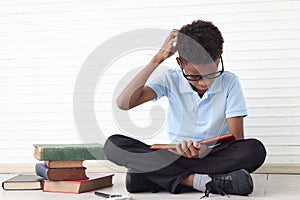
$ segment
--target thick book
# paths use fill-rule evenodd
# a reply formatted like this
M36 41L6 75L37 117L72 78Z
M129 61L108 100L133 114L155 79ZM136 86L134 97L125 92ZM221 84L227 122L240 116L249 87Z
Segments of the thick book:
M39 160L46 161L51 160L100 160L105 159L104 153L103 150L103 145L96 143L91 143L87 144L34 144L34 157Z
M39 176L35 175L20 174L18 175L8 179L3 182L2 183L2 188L5 190L38 190L42 189L43 178Z
M214 145L220 143L231 141L235 140L235 139L234 135L230 134L226 134L224 135L219 136L211 138L210 138L203 140L197 142L197 145L199 145L199 148L201 144L204 144L208 146ZM166 149L176 149L176 144L154 144L149 148L153 150ZM197 146L196 147L197 149Z
M84 167L83 164L83 160L62 160L64 161L58 160L52 160L50 161L44 161L44 164L49 168L77 168Z
M88 179L85 172L86 168L85 167L77 168L49 168L42 163L39 163L35 165L35 171L37 175L42 177L45 179L54 181L71 180L81 180Z
M107 175L89 179L87 180L64 181L56 181L44 180L44 184L43 191L46 192L50 192L71 193L81 193L96 190L103 188L112 186L112 178L114 174L109 174Z

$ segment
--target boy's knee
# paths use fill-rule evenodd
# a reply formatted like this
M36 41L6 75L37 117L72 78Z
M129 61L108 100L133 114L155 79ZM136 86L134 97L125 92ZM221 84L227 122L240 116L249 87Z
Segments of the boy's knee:
M114 149L115 149L114 147L118 144L120 139L123 136L119 134L114 134L116 135L112 135L106 140L103 148L105 156L109 159L107 160L111 160L112 155L114 155L116 153Z
M246 142L245 148L244 150L247 156L245 156L245 162L247 163L248 169L246 169L250 172L252 172L259 168L264 162L266 157L266 150L263 144L263 143L256 139L247 139Z
M255 139L248 139L249 145L248 143L249 150L254 157L259 158L259 160L263 160L264 161L266 157L266 150L263 144L259 140Z
M110 136L109 136L106 141L106 143L109 141L115 144L116 142L117 144L120 139L121 138L124 136L120 134L115 134Z

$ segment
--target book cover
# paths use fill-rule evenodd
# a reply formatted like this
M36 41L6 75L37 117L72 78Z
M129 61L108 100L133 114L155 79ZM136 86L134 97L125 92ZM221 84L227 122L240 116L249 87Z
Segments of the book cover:
M18 175L8 179L3 182L2 183L2 188L5 190L37 190L42 189L43 178L39 176L35 175L20 174Z
M55 161L57 160L52 160L50 161L44 161L44 164L49 168L77 168L84 167L83 164L83 160L67 160L63 161L59 160Z
M226 142L235 140L235 139L234 135L230 134L227 134L219 136L211 138L210 138L203 140L197 142L197 143L200 147L200 144L204 144L208 146L214 145L214 144ZM154 144L149 148L153 150L166 149L176 149L176 144Z
M86 168L85 167L77 168L49 168L42 163L39 163L35 165L35 170L37 175L49 180L55 181L68 180L81 180L88 179L85 172Z
M34 144L34 157L39 160L45 161L52 160L98 160L105 159L105 158L103 150L103 145L96 143L91 143L87 144Z
M96 190L103 188L112 186L112 178L115 174L109 174L107 175L93 178L86 180L63 181L56 181L44 180L44 184L43 191L45 192L49 192L70 193L81 193Z

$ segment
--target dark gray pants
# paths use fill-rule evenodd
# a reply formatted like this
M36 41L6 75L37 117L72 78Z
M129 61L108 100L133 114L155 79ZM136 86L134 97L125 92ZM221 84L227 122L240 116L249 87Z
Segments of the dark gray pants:
M186 158L175 154L166 150L160 150L156 151L150 150L150 146L138 140L122 135L112 135L107 140L104 146L104 151L107 158L116 164L130 169L131 173L140 173L140 176L163 189L173 193L179 193L185 191L187 188L180 185L183 179L194 173L205 174L217 174L230 172L241 169L246 169L249 173L253 172L263 164L266 156L266 151L263 144L259 141L255 139L249 139L234 141L227 147L219 151L210 154L203 158Z

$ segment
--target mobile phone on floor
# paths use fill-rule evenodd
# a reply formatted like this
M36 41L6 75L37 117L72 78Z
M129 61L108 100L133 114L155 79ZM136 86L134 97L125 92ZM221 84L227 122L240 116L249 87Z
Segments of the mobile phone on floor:
M133 198L129 195L115 194L109 194L101 192L96 191L94 194L98 196L104 197L105 199L112 200L129 200Z

